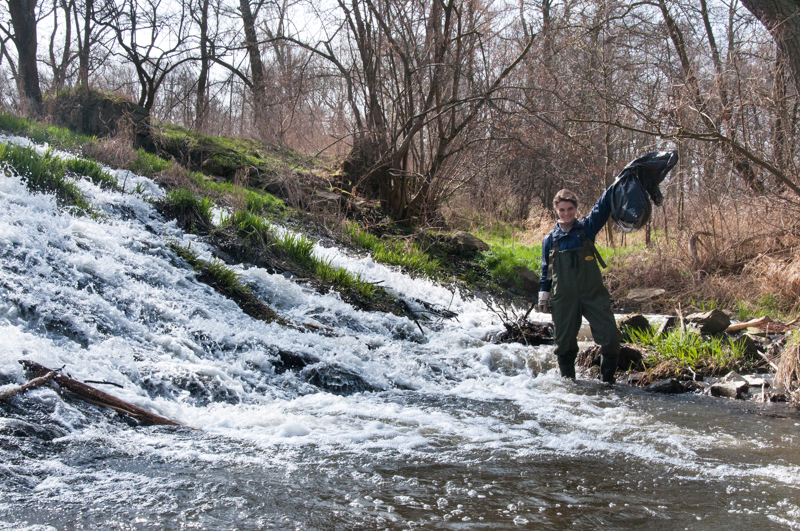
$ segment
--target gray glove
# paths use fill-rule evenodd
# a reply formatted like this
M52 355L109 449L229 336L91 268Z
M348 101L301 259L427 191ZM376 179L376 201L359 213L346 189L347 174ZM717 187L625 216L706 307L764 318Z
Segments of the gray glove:
M552 313L551 303L550 298L550 292L539 292L539 300L537 306L537 311L540 313L545 313L549 314Z

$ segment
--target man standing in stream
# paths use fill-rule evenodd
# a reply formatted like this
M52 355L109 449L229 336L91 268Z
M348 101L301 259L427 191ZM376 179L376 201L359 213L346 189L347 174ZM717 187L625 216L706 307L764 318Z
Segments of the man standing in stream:
M594 340L601 348L601 376L604 383L613 384L620 348L621 336L617 328L615 318L610 306L610 295L603 283L598 261L605 266L593 243L596 236L608 220L612 210L610 189L605 191L588 216L577 220L578 196L570 190L562 189L555 195L553 203L558 219L554 228L544 238L542 246L542 276L540 282L538 311L552 314L555 332L556 354L562 377L576 379L575 362L578 352L577 337L583 316L588 320Z

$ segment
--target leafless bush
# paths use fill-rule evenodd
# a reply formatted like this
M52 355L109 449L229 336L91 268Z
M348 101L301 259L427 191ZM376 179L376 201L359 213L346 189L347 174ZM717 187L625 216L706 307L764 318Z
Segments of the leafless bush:
M111 167L120 168L130 167L132 163L136 160L137 156L127 135L123 134L108 138L96 140L83 145L82 149L85 156L96 160Z
M800 402L800 337L796 332L792 338L788 341L781 354L781 359L775 377L775 383L785 389L792 402L796 403Z
M192 178L188 169L182 165L173 160L170 167L160 172L155 176L155 180L167 189L187 188L197 193L202 191Z
M793 313L799 309L800 302L800 252L785 259L773 258L767 255L762 255L745 267L745 273L759 283L762 293L768 293L785 304L791 304Z

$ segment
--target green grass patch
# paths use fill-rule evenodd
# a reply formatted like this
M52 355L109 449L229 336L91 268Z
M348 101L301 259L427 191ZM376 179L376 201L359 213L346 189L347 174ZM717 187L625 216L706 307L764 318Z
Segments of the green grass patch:
M304 236L286 231L281 235L277 237L277 241L278 245L288 257L297 263L305 267L313 267L315 260L313 256L313 242Z
M173 242L169 246L177 255L185 260L198 274L198 279L212 287L218 292L234 300L241 309L248 315L256 319L268 322L276 321L282 324L287 324L277 313L262 302L241 282L241 276L217 258L210 261L199 258L198 254L189 247L183 247Z
M375 285L365 281L360 275L354 275L345 269L341 268L335 267L328 261L322 261L314 259L314 272L317 277L324 281L332 283L342 288L355 290L367 299L371 299L375 296L377 289Z
M17 134L23 135L38 143L48 143L54 146L65 148L71 148L88 142L94 140L94 137L77 134L64 127L42 124L30 119L16 116L6 113L0 113L0 130L5 130Z
M374 285L363 280L360 275L354 275L345 269L335 267L328 261L319 260L313 256L313 242L304 236L286 232L277 238L278 245L288 257L297 263L311 270L317 278L325 282L329 282L341 288L355 290L368 299L375 295L377 289Z
M279 235L272 224L262 216L253 213L247 210L240 210L223 219L221 226L231 226L235 227L240 236L246 240L249 246L263 246L274 245L285 255L294 262L311 273L320 280L334 285L341 289L355 290L368 300L376 294L377 288L372 284L363 280L359 275L354 275L345 269L333 266L329 261L321 260L313 256L314 242L303 235L286 231Z
M714 336L704 336L690 332L683 333L676 328L661 336L654 330L639 330L629 329L624 332L625 340L646 348L652 354L645 357L643 363L650 369L666 365L678 372L689 369L700 375L724 375L732 370L746 371L755 369L755 362L746 355L744 341L731 341L726 335Z
M241 198L246 205L246 209L253 214L263 215L278 216L286 211L287 207L283 201L276 197L264 191L248 188L236 185L230 182L218 182L210 181L198 173L193 173L193 181L205 189L211 192L222 195L228 195Z
M95 161L81 158L69 158L64 161L64 169L78 176L83 176L89 178L95 184L104 189L118 189L118 183L116 177L103 170L103 166Z
M490 244L490 250L483 253L483 262L493 280L513 285L518 288L523 288L523 282L518 272L520 268L524 267L535 273L539 272L541 268L541 245L526 246L512 243L500 244L494 242Z
M596 247L600 255L607 264L611 265L612 260L624 262L627 257L643 252L647 249L646 245L642 243L631 244L626 246L608 247L596 243Z
M277 214L282 212L286 209L284 202L271 194L264 192L247 189L245 190L246 198L246 203L248 211L257 214Z
M253 167L265 172L280 170L301 170L318 161L312 160L307 156L285 147L274 145L268 145L252 139L210 136L204 135L173 124L160 123L155 125L157 142L161 148L179 160L203 158L210 161L209 167L214 168L219 173L225 174L240 168ZM203 154L198 157L192 154Z
M87 214L91 212L91 207L88 201L76 185L74 181L66 176L64 161L54 156L48 150L44 155L40 155L31 147L20 147L6 143L0 145L0 162L7 164L17 172L25 182L28 189L33 192L48 193L54 194L61 205L75 207L80 214Z
M356 223L350 222L345 225L345 233L350 236L352 243L372 252L375 260L381 263L396 265L413 272L422 274L434 278L438 275L441 265L437 259L432 258L420 248L418 244L409 245L404 242L384 240L364 230Z
M209 230L213 227L212 216L212 211L214 204L210 198L200 196L191 190L186 188L180 188L172 190L168 193L165 200L169 207L171 215L177 219L180 226L185 230L192 232Z
M265 246L275 242L276 239L272 225L263 217L252 213L246 210L241 210L223 218L220 226L234 226L242 237L251 245L260 245Z
M136 159L131 163L127 169L137 174L149 177L153 177L158 173L167 170L173 166L171 162L139 148L135 150L136 155Z
M765 316L776 318L782 320L791 320L791 316L785 311L778 298L773 294L767 293L753 303L741 300L736 301L737 320L745 321Z

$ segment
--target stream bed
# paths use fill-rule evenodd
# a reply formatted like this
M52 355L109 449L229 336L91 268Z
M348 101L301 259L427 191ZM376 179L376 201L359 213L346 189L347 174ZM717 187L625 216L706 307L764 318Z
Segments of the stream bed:
M196 280L194 272L168 248L170 242L189 245L209 260L214 250L156 214L149 200L164 193L145 177L118 172L135 194L103 191L83 179L77 182L103 216L78 218L58 207L53 196L30 193L14 171L3 169L0 184L0 391L27 381L18 359L35 360L137 405L186 425L182 427L138 427L113 412L61 397L51 388L40 388L0 405L0 530L103 529L126 530L397 529L653 529L800 529L800 416L790 407L687 395L661 396L622 384L609 389L592 380L565 381L559 377L551 347L491 343L503 325L482 302L332 247L315 246L315 254L383 286L424 315L421 301L457 312L458 318L421 320L356 310L333 293L320 294L290 279L244 264L234 267L253 292L299 328L253 321L232 302ZM0 140L25 143L25 139L6 137Z

